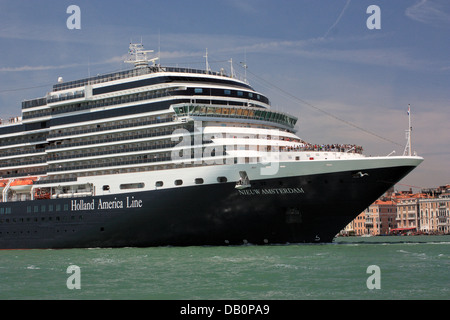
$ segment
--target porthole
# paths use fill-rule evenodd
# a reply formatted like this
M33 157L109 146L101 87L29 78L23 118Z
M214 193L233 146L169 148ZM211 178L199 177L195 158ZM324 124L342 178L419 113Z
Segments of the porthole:
M219 183L226 183L227 182L227 178L225 177L218 177L217 180Z

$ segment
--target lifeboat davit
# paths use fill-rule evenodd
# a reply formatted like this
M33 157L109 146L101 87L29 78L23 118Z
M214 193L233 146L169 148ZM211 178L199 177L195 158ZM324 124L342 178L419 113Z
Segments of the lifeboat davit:
M24 179L18 179L12 182L10 186L10 189L18 193L30 192L32 188L33 184L36 179L34 178L26 178Z

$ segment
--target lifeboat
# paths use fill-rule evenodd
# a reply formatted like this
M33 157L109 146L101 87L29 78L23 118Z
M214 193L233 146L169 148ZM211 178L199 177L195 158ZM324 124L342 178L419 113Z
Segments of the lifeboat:
M8 180L0 180L0 192L2 192L6 186L8 182Z
M47 190L37 189L35 191L35 199L50 199L51 197L51 195Z
M36 179L37 178L25 178L23 179L18 179L12 182L10 186L10 189L18 193L30 192L32 188L33 184Z

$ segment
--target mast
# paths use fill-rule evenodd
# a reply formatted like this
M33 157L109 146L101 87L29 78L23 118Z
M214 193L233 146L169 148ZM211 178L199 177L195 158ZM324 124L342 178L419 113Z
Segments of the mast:
M244 81L248 84L247 77L247 70L248 68L246 54L246 50L245 48L244 57L244 62L241 62L241 64L245 71Z
M143 46L142 42L140 43L130 43L129 50L129 59L124 61L126 63L133 63L135 66L135 68L143 68L148 66L149 62L153 62L155 65L155 61L159 59L158 57L150 59L147 56L148 53L152 53L155 51L151 50L144 50L144 46Z
M409 123L408 130L406 130L406 135L407 143L405 147L404 154L404 156L410 156L412 155L411 136L412 131L411 118L411 112L410 103L408 106L408 117Z
M231 68L231 78L235 78L234 73L233 65L233 61L232 58L227 62L230 62Z
M206 58L206 73L208 74L210 70L208 59L208 50L206 47L206 55L203 57Z

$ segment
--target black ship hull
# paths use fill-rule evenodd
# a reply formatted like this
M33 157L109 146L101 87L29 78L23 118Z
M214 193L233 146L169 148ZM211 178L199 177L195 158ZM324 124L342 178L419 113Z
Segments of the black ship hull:
M253 181L250 188L240 190L235 188L235 183L227 183L141 192L107 196L1 203L0 228L0 249L24 249L116 247L187 246L202 245L280 244L291 243L316 243L331 242L335 235L382 194L409 173L416 166L403 166L365 170L366 176L359 176L353 172L331 173Z

